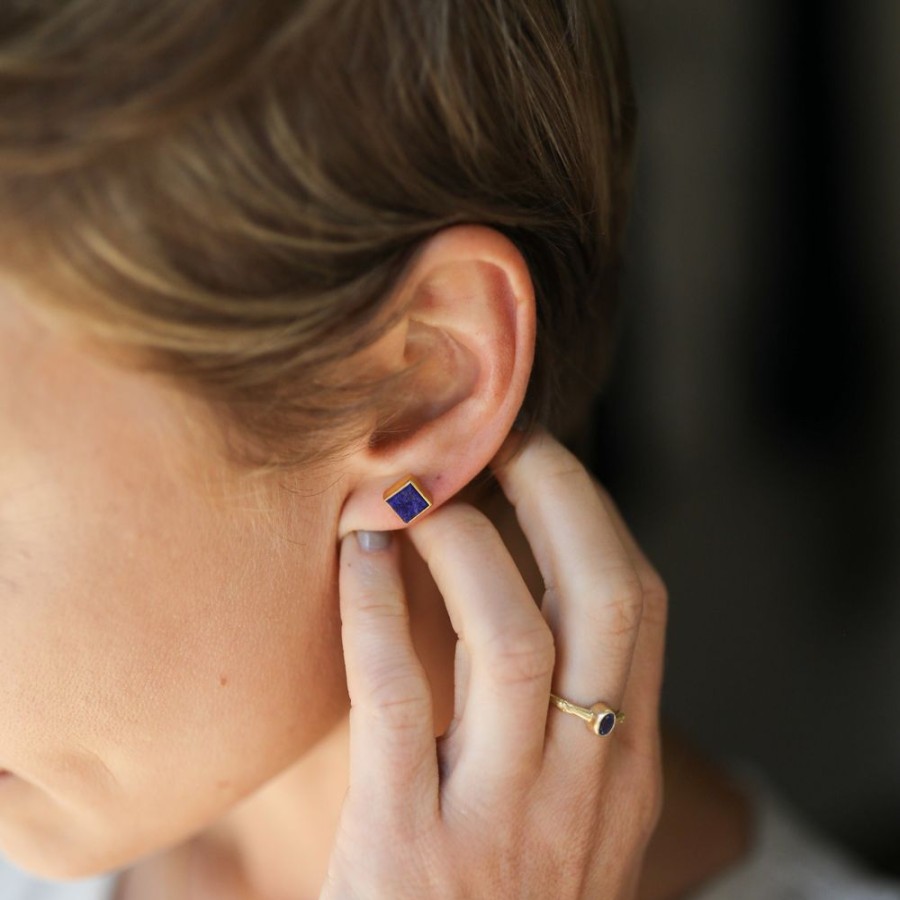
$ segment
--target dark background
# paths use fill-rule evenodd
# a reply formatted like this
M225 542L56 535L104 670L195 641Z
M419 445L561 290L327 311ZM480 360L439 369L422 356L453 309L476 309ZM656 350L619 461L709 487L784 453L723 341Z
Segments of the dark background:
M784 0L622 0L640 112L638 171L630 234L621 339L612 381L597 410L593 466L618 500L639 539L669 585L672 606L663 715L722 760L751 760L800 812L878 867L900 874L900 425L900 1L795 3Z

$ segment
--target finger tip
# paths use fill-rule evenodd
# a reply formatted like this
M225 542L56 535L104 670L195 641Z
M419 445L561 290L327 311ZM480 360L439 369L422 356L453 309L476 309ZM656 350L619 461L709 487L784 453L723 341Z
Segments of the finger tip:
M517 430L511 430L507 435L500 447L489 463L490 467L495 473L502 470L521 450L529 438L529 433Z
M390 549L393 543L393 533L388 531L356 530L353 534L357 544L358 549L367 554L375 553Z

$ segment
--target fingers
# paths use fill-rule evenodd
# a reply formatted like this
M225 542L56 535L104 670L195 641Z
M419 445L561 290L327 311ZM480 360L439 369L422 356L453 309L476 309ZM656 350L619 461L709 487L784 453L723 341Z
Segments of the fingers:
M600 486L595 484L598 494L604 503L639 577L643 594L643 615L629 674L628 682L622 702L622 709L627 713L628 732L643 740L659 730L659 708L664 666L664 650L667 619L668 597L664 582L645 556L624 521L614 502Z
M453 784L464 785L466 793L487 803L530 784L540 771L543 755L543 743L554 657L552 635L498 532L482 513L464 504L448 504L408 529L407 534L426 563L441 592L468 661L468 686L463 716L457 708L451 736L456 763L448 779L448 789L452 794Z
M441 888L461 897L501 892L506 896L631 896L660 796L656 702L661 669L664 592L610 500L572 455L546 433L537 434L504 466L494 463L548 587L544 603L561 653L555 686L566 697L585 706L599 698L628 705L627 740L592 737L580 720L551 709L548 696L554 675L554 635L493 524L475 508L451 501L410 526L405 534L429 567L458 636L455 718L447 740L454 753L444 753L434 742L430 689L411 642L397 546L365 554L357 546L355 533L341 542L340 589L344 645L351 700L351 783L329 872L328 896L431 896ZM647 728L647 741L638 751L636 732Z
M496 475L515 510L543 576L546 591L542 609L556 639L557 668L553 691L577 704L587 706L600 699L617 708L622 703L643 613L643 587L631 558L591 478L578 459L543 430L539 430L511 463L496 467ZM551 728L582 726L576 718L562 714L551 719Z
M568 450L540 430L513 460L494 468L540 567L546 588L543 609L539 609L496 528L481 512L465 504L450 502L409 527L405 533L427 565L442 595L458 638L454 720L440 749L435 746L430 686L412 645L396 547L366 554L351 533L341 545L340 588L344 646L351 700L351 794L409 822L414 812L437 816L447 796L488 809L504 799L519 797L548 769L564 772L572 763L572 747L604 748L617 745L589 735L582 721L549 708L549 690L585 707L600 699L627 712L628 743L656 740L665 622L665 590L623 522L612 501ZM582 729L585 743L571 742L572 729Z
M415 814L436 815L438 806L438 776L430 687L411 640L408 611L400 575L396 540L386 549L366 552L360 548L356 533L350 533L341 541L339 579L342 638L351 703L350 722L350 791L356 801L383 813L386 818L413 818Z

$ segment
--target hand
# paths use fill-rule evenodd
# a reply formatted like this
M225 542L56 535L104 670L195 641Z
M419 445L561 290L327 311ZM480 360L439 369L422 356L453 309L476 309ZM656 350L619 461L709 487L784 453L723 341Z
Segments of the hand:
M418 900L444 898L624 900L635 896L643 855L661 808L661 776L658 713L666 613L665 588L635 543L610 500L573 455L541 429L505 467L492 463L541 569L546 589L539 610L497 531L483 513L464 503L448 503L407 528L408 536L428 566L444 598L457 636L455 714L446 734L435 740L429 683L412 646L396 544L376 552L362 552L353 534L343 540L340 563L341 616L350 698L351 778L321 900ZM577 718L549 706L550 691L584 707L600 699L628 716L608 737L596 736Z

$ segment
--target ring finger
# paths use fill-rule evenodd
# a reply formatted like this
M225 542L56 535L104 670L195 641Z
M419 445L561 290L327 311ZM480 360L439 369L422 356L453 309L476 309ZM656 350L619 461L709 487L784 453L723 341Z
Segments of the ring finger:
M553 683L553 692L578 705L588 707L599 699L616 708L624 695L642 615L643 592L640 577L591 478L578 459L541 428L510 464L497 466L496 475L515 511L543 576L546 589L542 609L556 640L556 670ZM549 740L559 730L585 726L571 716L554 716L549 723ZM585 733L586 741L597 739Z

